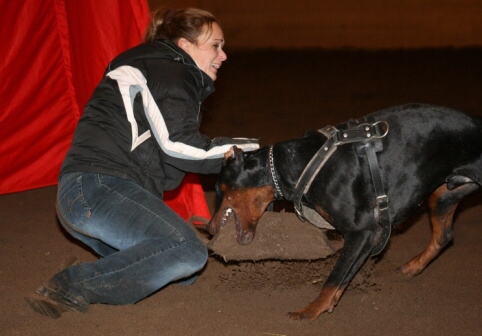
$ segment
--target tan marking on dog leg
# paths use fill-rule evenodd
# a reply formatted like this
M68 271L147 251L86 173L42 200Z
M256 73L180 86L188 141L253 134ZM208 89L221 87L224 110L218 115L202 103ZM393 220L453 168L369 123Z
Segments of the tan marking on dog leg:
M423 271L430 261L434 259L448 242L446 234L448 230L452 230L453 215L458 205L458 202L450 206L447 210L442 213L438 213L437 208L439 199L448 192L450 192L447 188L446 184L444 184L435 191L429 198L430 216L432 227L432 233L430 241L428 245L423 252L416 256L410 261L400 268L400 272L411 277L418 275Z
M297 320L306 319L313 320L317 318L318 316L324 312L333 312L334 308L337 304L341 297L346 287L340 288L328 285L324 285L318 297L314 301L304 308L295 312L290 312L289 315L291 319Z

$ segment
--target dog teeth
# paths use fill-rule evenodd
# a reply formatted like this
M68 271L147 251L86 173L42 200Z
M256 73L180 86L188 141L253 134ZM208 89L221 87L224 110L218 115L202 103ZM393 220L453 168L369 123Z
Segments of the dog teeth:
M221 222L224 224L231 216L233 212L234 211L230 208L228 208L224 213L222 217Z

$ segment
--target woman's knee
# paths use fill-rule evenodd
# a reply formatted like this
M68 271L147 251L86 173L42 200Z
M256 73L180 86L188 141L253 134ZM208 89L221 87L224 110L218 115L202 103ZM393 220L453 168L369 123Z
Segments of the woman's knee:
M202 241L198 239L186 241L187 246L190 257L190 264L192 268L192 273L198 272L203 268L206 263L208 259L208 250L206 246Z

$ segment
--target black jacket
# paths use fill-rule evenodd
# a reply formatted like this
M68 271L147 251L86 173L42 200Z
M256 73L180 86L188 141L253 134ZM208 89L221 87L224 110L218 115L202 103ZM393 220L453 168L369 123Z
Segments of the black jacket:
M216 138L212 140L207 136L199 132L201 120L201 105L205 98L214 91L212 79L198 68L190 56L169 41L159 40L137 46L121 54L110 63L103 79L97 87L86 106L77 126L72 143L61 168L61 174L76 171L101 173L131 180L162 198L163 190L172 190L178 186L186 172L211 174L219 172L224 154L234 144L245 150L253 150L259 147L256 140L246 139Z

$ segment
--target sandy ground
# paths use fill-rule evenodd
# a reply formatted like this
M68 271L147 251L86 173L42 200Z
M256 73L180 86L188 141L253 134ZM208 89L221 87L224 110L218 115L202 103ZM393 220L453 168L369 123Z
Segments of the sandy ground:
M0 335L258 335L263 336L302 335L482 335L482 289L481 237L482 194L478 193L465 200L457 213L454 242L418 277L408 280L394 271L423 248L431 235L425 205L407 223L395 230L388 247L382 256L369 261L355 279L332 314L323 314L314 322L289 320L286 313L303 307L315 298L336 257L308 262L278 261L224 263L213 255L196 282L190 286L171 285L137 304L129 306L92 305L87 314L68 313L57 320L45 318L31 311L24 300L39 284L53 275L67 258L74 255L84 261L96 260L96 256L66 236L55 218L54 202L56 186L0 196ZM445 49L435 50L369 52L349 50L339 51L228 51L230 59L220 71L216 92L206 104L208 109L203 130L210 135L246 136L260 138L262 145L302 135L306 129L333 124L388 106L411 102L424 102L444 105L482 115L482 49ZM207 198L212 205L214 176L203 177Z

